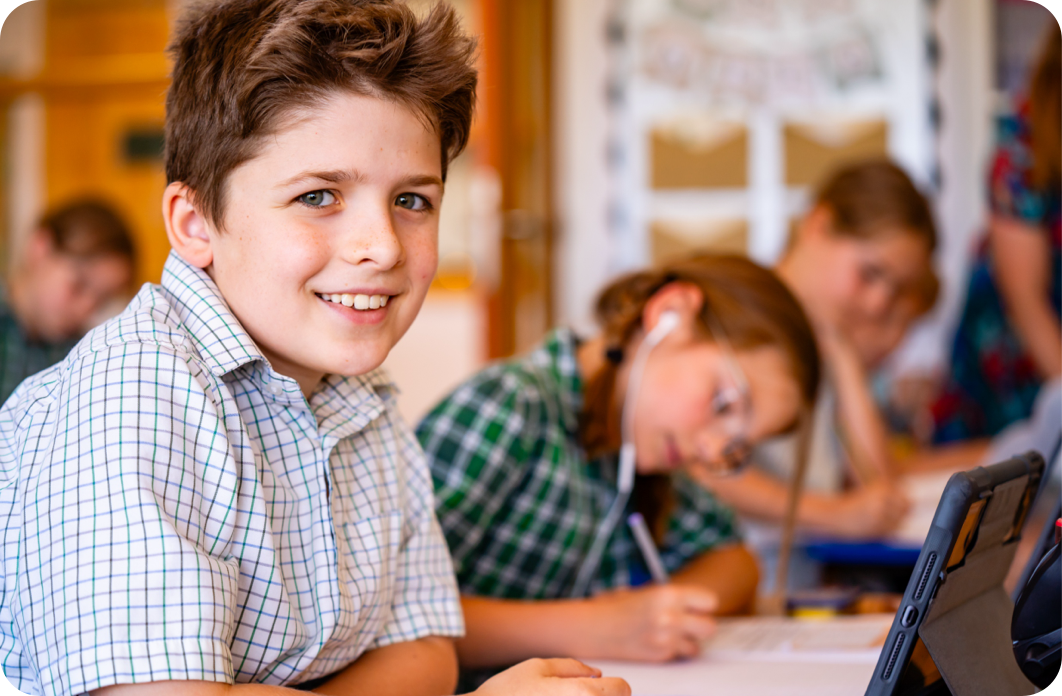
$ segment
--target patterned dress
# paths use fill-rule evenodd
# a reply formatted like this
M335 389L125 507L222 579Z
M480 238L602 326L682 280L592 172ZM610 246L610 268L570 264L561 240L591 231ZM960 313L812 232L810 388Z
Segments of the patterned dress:
M994 262L986 240L982 241L970 275L966 302L952 349L949 378L933 409L936 441L940 443L994 435L1011 423L1029 417L1041 383L1036 367L1008 319L995 278ZM1051 260L1050 301L1057 315L1062 316L1062 229L1060 222L1062 195L1058 189L1042 190L1033 187L1030 180L1032 164L1027 109L1023 107L1015 114L1001 118L998 125L998 144L990 172L989 195L992 212L1038 228L1049 236Z

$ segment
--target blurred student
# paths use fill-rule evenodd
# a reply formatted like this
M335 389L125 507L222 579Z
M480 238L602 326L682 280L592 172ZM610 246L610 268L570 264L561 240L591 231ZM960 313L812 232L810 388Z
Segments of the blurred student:
M102 309L128 289L134 267L134 245L128 229L115 211L105 204L86 200L65 205L45 215L26 241L0 294L0 402L5 401L23 379L52 365L64 357Z
M878 321L864 321L851 327L849 334L852 345L862 364L868 372L879 370L885 363L894 350L901 344L909 329L935 306L939 295L940 284L938 276L932 268L928 267L912 286L900 293L887 314Z
M447 396L418 426L418 435L432 465L438 515L454 558L468 633L457 645L463 668L492 668L543 655L659 661L694 655L713 628L713 615L744 611L754 599L758 573L754 559L738 539L731 511L689 476L695 471L704 476L743 465L752 444L792 429L812 405L819 379L819 359L811 327L795 298L771 272L739 257L704 256L619 278L600 294L596 313L603 333L583 342L567 329L555 330L529 355L488 367ZM633 587L646 578L646 564L625 520L634 509L644 513L672 582ZM637 477L630 500L618 492L618 458L624 442L632 443ZM616 525L607 520L614 504L623 508Z
M878 538L898 526L909 504L893 482L897 471L888 446L887 431L869 384L868 369L906 330L909 315L921 301L914 297L911 310L904 310L903 303L931 271L930 258L936 243L936 229L927 201L900 168L886 161L870 161L847 166L834 174L819 191L813 207L800 223L788 251L777 267L778 274L798 298L813 324L825 367L823 388L814 416L810 457L797 521L799 528L847 538ZM794 441L786 438L757 449L752 467L740 476L706 481L720 497L749 518L777 522L783 518L788 480L795 466Z
M1057 24L1052 21L1024 99L1015 113L1002 117L998 123L996 152L989 172L989 199L991 210L987 236L982 242L971 272L963 311L953 344L946 382L933 408L937 443L994 435L1011 423L1029 417L1042 382L1062 376L1062 162L1062 41Z

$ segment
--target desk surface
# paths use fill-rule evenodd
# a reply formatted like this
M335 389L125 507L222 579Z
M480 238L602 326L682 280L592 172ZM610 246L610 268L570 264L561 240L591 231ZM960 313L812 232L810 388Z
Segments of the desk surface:
M635 696L858 696L865 692L876 664L869 663L718 661L707 657L702 657L691 661L661 665L615 662L593 662L605 675L622 677L628 681Z
M848 696L863 694L868 685L893 617L890 613L840 617L826 621L805 621L780 617L752 617L721 619L715 636L706 644L704 653L695 659L664 664L621 662L594 662L606 675L622 677L629 682L635 696Z

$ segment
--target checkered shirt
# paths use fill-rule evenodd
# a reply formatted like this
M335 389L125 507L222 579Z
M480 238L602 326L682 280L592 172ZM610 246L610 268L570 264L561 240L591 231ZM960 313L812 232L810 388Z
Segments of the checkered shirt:
M570 596L580 566L616 494L616 456L588 461L578 440L578 418L582 403L582 386L575 357L575 338L569 330L555 330L541 346L524 358L488 367L451 393L418 426L417 433L430 462L436 490L436 510L454 558L459 586L463 593L513 599L546 599ZM682 474L672 477L675 503L660 553L670 572L711 548L737 539L732 512L690 479ZM613 531L589 592L631 584L632 576L645 576L644 562L628 527L623 523Z
M350 378L329 375L307 403L295 381L274 372L232 314L208 276L171 253L160 286L146 285L123 313L88 334L62 363L24 382L0 411L0 508L3 580L0 590L0 661L9 680L30 694L70 695L113 684L174 680L296 684L338 671L369 649L431 635L460 636L463 622L450 558L431 505L431 477L415 438L399 417L389 381L381 371Z
M24 379L55 364L64 358L74 345L76 341L66 341L54 343L32 340L28 338L8 302L4 288L0 283L0 404L4 401Z

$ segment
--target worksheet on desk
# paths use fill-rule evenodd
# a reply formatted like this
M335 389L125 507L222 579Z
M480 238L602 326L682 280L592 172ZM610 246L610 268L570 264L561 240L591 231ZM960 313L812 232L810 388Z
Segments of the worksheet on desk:
M876 662L894 615L877 614L839 617L828 620L795 619L786 617L752 617L719 620L717 632L705 645L704 657L731 660L759 660L798 659L802 661L843 662Z
M663 664L593 661L608 676L622 677L629 682L635 696L851 696L865 691L893 618L890 613L833 618L819 621L778 617L748 617L719 620L717 634L705 644L703 653L695 658Z
M765 661L729 661L706 659L702 657L694 660L663 664L595 662L594 666L600 667L605 675L624 678L629 684L635 696L851 696L864 694L876 664L843 662L833 663L798 661L779 662Z

